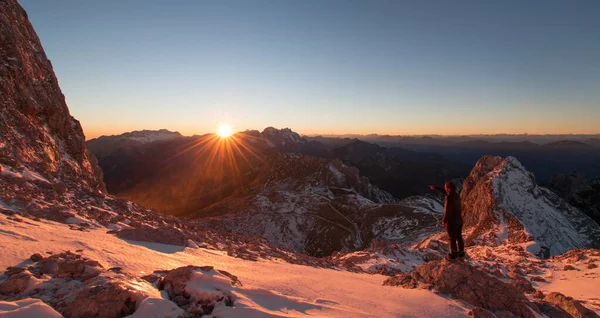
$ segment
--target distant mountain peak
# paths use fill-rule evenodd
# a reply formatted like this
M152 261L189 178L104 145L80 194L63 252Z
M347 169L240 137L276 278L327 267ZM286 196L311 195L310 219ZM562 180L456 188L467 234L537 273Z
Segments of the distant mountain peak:
M292 152L297 152L299 148L307 144L307 140L303 138L297 133L288 128L279 129L272 127L266 127L260 135L271 145L281 151Z
M118 135L102 136L98 138L89 140L89 141L98 140L107 140L111 139L114 140L125 139L135 141L142 143L146 143L161 140L166 140L183 137L179 132L172 132L166 129L162 129L158 130L141 130L128 132Z

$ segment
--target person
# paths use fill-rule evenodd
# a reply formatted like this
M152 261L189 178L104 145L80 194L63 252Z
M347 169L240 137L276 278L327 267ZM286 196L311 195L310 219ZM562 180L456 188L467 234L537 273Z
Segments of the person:
M445 196L444 213L442 220L442 226L446 227L450 240L450 245L451 253L447 256L451 259L454 259L465 256L464 247L464 243L462 235L462 229L463 225L461 201L460 196L457 192L455 184L449 181L446 181L444 188L431 185L429 186L431 190L435 190L441 193Z

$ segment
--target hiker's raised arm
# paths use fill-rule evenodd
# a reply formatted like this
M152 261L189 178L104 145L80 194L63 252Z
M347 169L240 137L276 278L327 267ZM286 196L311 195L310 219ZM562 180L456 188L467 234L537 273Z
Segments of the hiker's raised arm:
M447 195L447 193L445 189L443 188L432 185L429 185L429 187L432 191L433 190L437 191L444 195Z

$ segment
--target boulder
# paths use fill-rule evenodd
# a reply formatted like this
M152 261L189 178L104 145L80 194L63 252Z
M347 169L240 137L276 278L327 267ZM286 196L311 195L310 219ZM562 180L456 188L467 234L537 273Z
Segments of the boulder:
M416 268L413 272L393 277L385 281L383 285L401 286L407 288L432 288L443 294L447 294L476 306L492 311L497 316L503 312L507 312L520 317L535 317L534 312L539 312L538 308L530 302L515 288L466 263L442 260L426 263Z
M557 292L552 292L544 297L542 301L542 308L547 315L554 317L560 315L555 313L559 313L562 311L567 312L569 316L577 318L588 318L599 317L596 313L590 310L585 307L578 301ZM554 315L550 315L550 313L554 313Z
M181 267L167 272L158 285L159 290L166 291L170 299L180 307L186 311L188 315L193 317L207 315L211 314L216 305L220 303L226 306L233 306L234 300L234 296L225 290L224 286L213 286L216 281L223 281L220 279L215 280L214 276L219 276L226 281L229 280L231 286L241 286L241 283L235 275L225 271L217 271L211 266L205 266L201 267L188 265L190 266ZM205 286L199 286L202 290L200 294L193 290L186 290L186 286L194 274L197 270L211 278L207 279Z
M47 274L57 278L63 278L78 279L83 281L99 275L101 266L98 262L84 258L81 255L72 253L68 251L59 254L55 254L45 258L38 262L32 271L36 274L42 275Z
M532 294L536 291L534 287L532 285L530 281L525 278L521 276L515 276L510 283L510 285L520 292L528 294Z
M11 294L21 293L28 287L31 276L27 273L24 272L20 273L14 274L10 276L5 280L0 283L0 294L4 295Z
M43 258L42 254L36 253L30 256L30 260L34 262L38 262L42 260Z
M135 291L122 285L117 282L105 282L105 283L93 286L87 286L78 290L69 298L74 300L71 302L58 303L59 310L65 317L78 318L104 318L123 317L135 313L137 295Z

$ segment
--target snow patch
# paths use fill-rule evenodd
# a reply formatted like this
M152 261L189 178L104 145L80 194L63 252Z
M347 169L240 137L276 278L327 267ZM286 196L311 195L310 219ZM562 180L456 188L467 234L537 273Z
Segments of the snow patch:
M333 174L336 180L339 184L343 184L345 181L345 175L336 168L333 164L329 164L328 167L329 169Z
M0 174L8 175L9 176L19 178L23 178L28 179L34 181L41 181L43 182L50 183L47 179L43 177L39 174L24 167L22 172L16 172L9 168L4 166L0 165Z
M55 318L62 318L63 316L48 305L38 299L27 298L22 300L12 302L4 301L0 301L0 317L13 318L29 318L34 317Z

